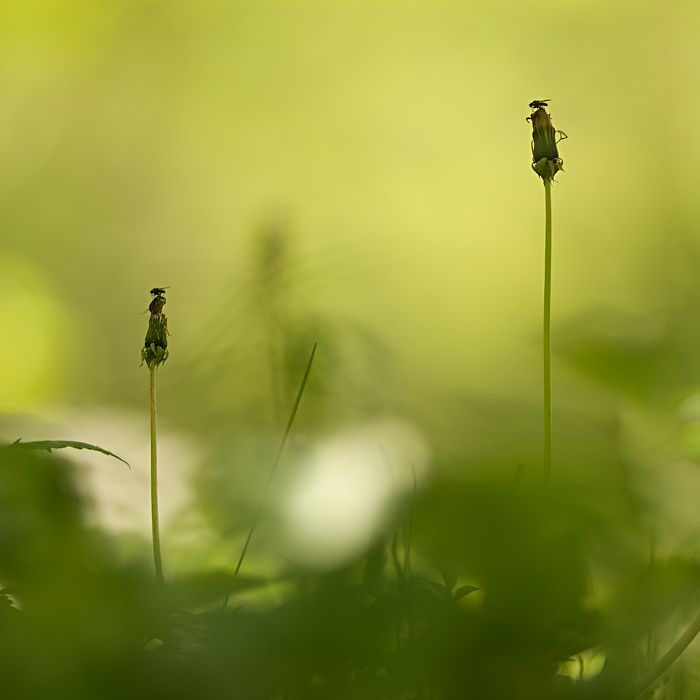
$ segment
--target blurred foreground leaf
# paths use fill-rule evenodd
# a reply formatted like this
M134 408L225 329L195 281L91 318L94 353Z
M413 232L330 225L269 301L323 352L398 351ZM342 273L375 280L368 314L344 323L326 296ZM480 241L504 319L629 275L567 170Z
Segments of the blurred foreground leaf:
M68 448L79 450L86 450L95 451L114 458L125 464L130 468L130 464L125 460L114 453L101 447L88 443L78 441L62 440L51 440L24 442L20 439L5 448L24 449L49 452L50 453L54 450Z
M204 605L214 602L220 605L222 599L225 595L252 590L271 584L269 579L258 577L238 577L232 573L221 571L211 571L213 572L198 573L171 583L168 590L169 600L173 608L180 609L187 609Z

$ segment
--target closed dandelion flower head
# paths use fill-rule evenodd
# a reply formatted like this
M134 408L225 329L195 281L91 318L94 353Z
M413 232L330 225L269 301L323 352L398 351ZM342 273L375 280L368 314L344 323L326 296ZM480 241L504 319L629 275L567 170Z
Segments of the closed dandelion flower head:
M534 110L527 119L532 123L532 168L543 180L552 180L557 172L563 169L563 161L559 155L557 143L567 136L554 128L550 114L546 111L548 100L534 100L528 105Z
M150 292L153 296L148 309L150 313L148 326L143 348L141 352L142 361L151 369L158 366L166 361L168 357L168 335L167 318L163 312L166 301L164 288L153 288Z

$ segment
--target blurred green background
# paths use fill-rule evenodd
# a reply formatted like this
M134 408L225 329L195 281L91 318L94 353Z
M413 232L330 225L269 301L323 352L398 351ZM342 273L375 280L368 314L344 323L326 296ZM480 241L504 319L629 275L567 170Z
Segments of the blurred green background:
M70 471L88 530L112 533L104 543L115 578L137 561L148 570L147 371L138 365L151 286L167 285L171 357L159 373L165 570L185 577L206 569L232 571L313 343L319 348L290 447L250 552L250 570L258 575L334 573L373 557L416 504L414 536L425 578L441 569L445 586L469 583L492 592L496 614L481 623L497 641L519 626L543 627L532 587L546 578L555 608L560 593L567 614L599 613L612 648L626 647L634 620L668 625L631 672L645 670L693 610L700 531L695 498L700 482L699 200L695 192L700 139L693 129L700 103L700 8L693 2L392 0L104 1L27 0L0 4L0 367L0 433L4 440L62 438L92 441L130 459L131 473L99 456L77 455ZM554 473L560 498L552 522L537 510L541 472L541 328L543 232L543 188L530 167L529 101L550 98L553 123L570 137L559 146L565 168L554 187ZM520 657L507 688L441 671L446 695L431 695L429 680L422 697L454 697L471 684L476 697L565 697L528 674L534 666ZM659 606L639 602L629 591L653 560L660 562ZM522 551L542 553L522 591L510 599ZM465 640L452 619L442 633L446 663ZM319 670L299 697L336 697ZM36 580L19 564L5 561L0 584ZM493 658L482 647L475 666L489 669L512 657L497 644ZM581 642L586 668L601 670L601 659ZM612 672L611 699L631 666ZM257 688L242 697L297 697ZM405 689L384 690L377 697L421 697ZM265 600L286 601L290 593L273 587ZM7 515L5 541L13 543L16 521ZM110 601L102 582L85 595ZM508 489L524 483L526 506ZM235 643L225 633L212 648ZM686 693L678 675L670 692ZM378 633L355 630L358 641Z
M600 305L637 312L663 307L687 253L697 212L694 184L698 11L693 3L585 2L530 3L486 2L204 2L7 2L1 7L2 165L3 294L4 364L17 370L3 390L2 406L14 411L63 401L138 402L142 388L133 361L144 325L137 316L153 284L168 284L174 349L172 364L193 360L204 365L212 321L224 307L232 313L249 282L253 233L271 218L287 222L298 267L290 270L289 304L326 315L356 319L388 344L402 374L437 388L528 394L536 390L541 258L541 187L529 169L528 101L551 96L554 124L571 135L562 148L566 170L556 191L555 314L559 318ZM246 342L243 326L233 314L221 332Z

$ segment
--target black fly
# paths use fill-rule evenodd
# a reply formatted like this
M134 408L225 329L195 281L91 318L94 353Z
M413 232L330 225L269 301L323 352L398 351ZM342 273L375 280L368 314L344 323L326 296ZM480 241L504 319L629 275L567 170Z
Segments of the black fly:
M166 302L165 296L165 290L168 288L155 287L150 290L150 293L153 297L148 308L151 314L157 314L161 312Z

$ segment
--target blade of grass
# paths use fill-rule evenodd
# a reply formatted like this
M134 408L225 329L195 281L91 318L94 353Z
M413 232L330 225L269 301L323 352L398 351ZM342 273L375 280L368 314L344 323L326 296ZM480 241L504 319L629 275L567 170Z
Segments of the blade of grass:
M411 575L411 552L413 521L413 512L417 497L417 479L416 475L415 464L411 463L412 481L412 492L408 512L405 533L405 553L403 573L404 579L408 579Z
M683 653L687 648L700 633L700 614L698 614L679 638L670 648L665 655L661 657L651 669L639 680L625 700L634 700L647 691L652 689L656 683L668 670L671 666Z
M314 343L288 420L274 461L269 473L249 529L234 572L234 578L239 573L248 550L273 480L279 466L285 447L294 424L300 403L306 387L317 348L317 343ZM228 601L228 593L224 602L224 608Z

